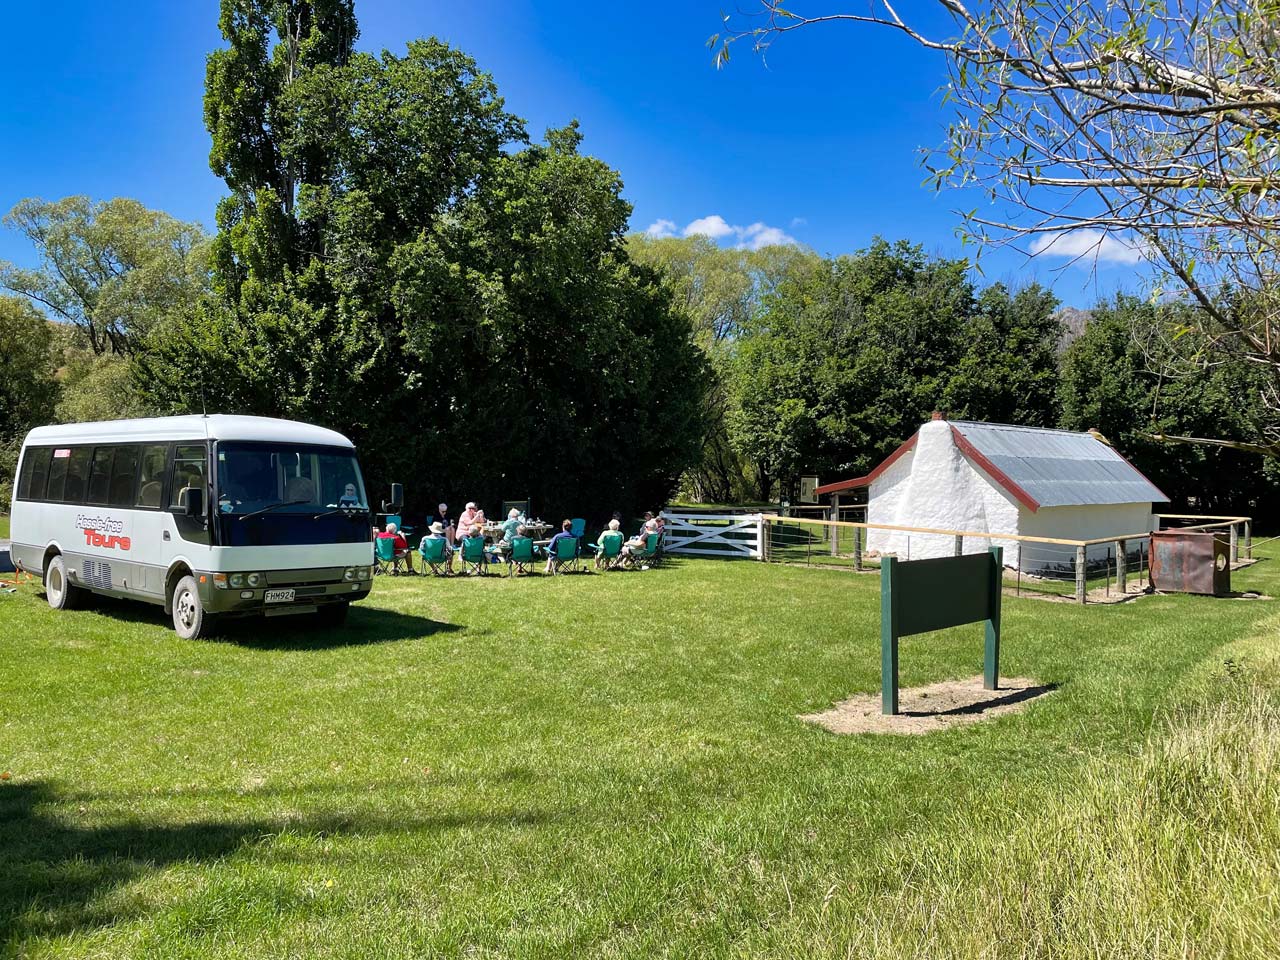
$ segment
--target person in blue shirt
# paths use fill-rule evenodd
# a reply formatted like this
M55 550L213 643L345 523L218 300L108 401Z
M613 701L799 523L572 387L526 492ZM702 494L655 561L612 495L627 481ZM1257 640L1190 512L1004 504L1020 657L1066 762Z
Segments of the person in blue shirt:
M561 531L553 536L546 546L547 556L548 557L545 573L551 573L553 568L553 559L555 555L556 543L562 539L575 539L571 533L572 523L569 519L562 520L562 527Z

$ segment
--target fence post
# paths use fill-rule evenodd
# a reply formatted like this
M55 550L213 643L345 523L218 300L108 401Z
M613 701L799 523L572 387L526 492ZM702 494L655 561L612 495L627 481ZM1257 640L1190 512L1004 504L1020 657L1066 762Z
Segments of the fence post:
M956 535L954 539L954 556L963 556L963 535Z
M863 568L863 528L859 527L853 528L854 538L854 563L855 571L861 571Z
M1086 604L1086 574L1087 552L1086 544L1079 544L1076 549L1076 566L1075 573L1076 601L1081 604Z
M830 551L832 557L838 556L838 543L839 527L835 525L839 520L840 495L837 493L831 495L831 501L830 520L833 522L829 529L831 538Z
M769 562L770 558L770 543L769 520L763 513L759 517L759 551L762 562Z
M1117 587L1119 592L1122 596L1126 594L1127 590L1127 546L1124 539L1116 541L1116 569Z
M1246 519L1244 523L1245 555L1247 559L1252 559L1252 527L1251 520Z
M1239 556L1239 535L1238 526L1235 522L1230 525L1230 549L1229 558L1232 563L1238 562Z

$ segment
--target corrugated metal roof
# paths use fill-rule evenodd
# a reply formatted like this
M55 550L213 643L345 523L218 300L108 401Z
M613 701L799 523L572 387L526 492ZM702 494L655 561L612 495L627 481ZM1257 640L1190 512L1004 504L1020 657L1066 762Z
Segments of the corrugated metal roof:
M950 421L951 425L984 457L1010 481L1043 506L1161 502L1168 502L1167 497L1113 448L1087 433L965 421Z

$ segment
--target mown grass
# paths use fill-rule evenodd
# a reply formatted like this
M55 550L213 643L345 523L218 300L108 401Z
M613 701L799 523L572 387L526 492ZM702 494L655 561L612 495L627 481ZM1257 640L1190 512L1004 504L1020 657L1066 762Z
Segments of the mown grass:
M7 515L0 515L0 539L9 539L10 535L10 517Z
M299 625L244 623L214 642L179 642L153 607L111 602L55 615L32 590L0 598L0 767L12 776L0 784L0 944L9 954L37 956L673 956L1184 956L1273 956L1277 949L1276 706L1265 686L1277 609L1272 603L1160 596L1113 608L1005 601L1003 671L1059 685L1022 714L926 737L834 737L795 717L879 685L877 581L836 571L711 560L678 562L646 572L508 580L383 579L343 632L314 633ZM914 684L980 672L980 630L975 626L903 641L902 682ZM1280 570L1271 560L1236 574L1237 588L1279 592Z

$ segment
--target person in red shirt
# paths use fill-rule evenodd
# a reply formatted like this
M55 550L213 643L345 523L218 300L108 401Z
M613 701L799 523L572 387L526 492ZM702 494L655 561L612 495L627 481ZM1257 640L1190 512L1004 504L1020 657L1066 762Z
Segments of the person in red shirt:
M396 559L403 559L411 573L415 572L412 563L412 554L407 541L399 532L396 524L392 522L387 524L384 532L378 534L378 539L393 539Z

